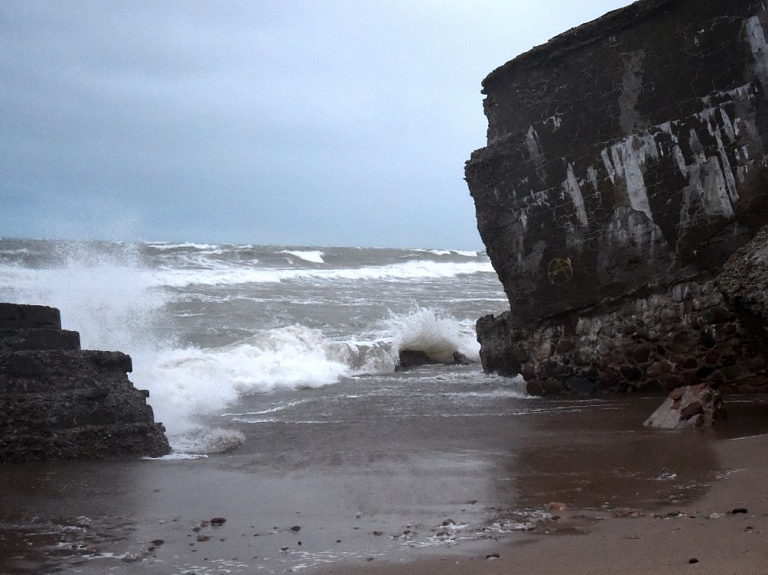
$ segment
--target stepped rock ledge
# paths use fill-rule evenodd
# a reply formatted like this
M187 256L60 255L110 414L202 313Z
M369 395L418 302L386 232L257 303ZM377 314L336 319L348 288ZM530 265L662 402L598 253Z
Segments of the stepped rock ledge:
M130 455L160 456L169 453L170 448L161 423L155 423L152 409L146 402L149 393L135 388L126 375L132 368L131 358L121 352L81 350L79 332L62 330L59 309L43 306L0 303L0 462L31 460L108 458Z
M761 0L642 0L565 33L495 69L483 82L484 108L488 121L487 146L473 153L464 170L475 205L479 232L510 303L510 311L481 318L476 326L485 371L526 377L529 392L543 395L665 391L704 384L719 392L768 391L766 372L768 343L768 197L768 14Z

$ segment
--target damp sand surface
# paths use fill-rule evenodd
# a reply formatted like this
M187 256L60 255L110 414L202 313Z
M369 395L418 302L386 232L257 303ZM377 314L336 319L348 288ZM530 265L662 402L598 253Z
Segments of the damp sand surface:
M719 430L668 432L645 430L641 424L661 399L631 397L584 401L520 399L520 412L509 409L502 415L408 413L401 417L361 404L341 420L265 423L246 427L246 442L232 452L191 460L128 460L104 462L7 464L0 468L0 573L111 573L186 574L307 572L314 573L651 573L752 573L767 572L768 496L764 481L768 447L768 403L747 398L730 398L731 421Z

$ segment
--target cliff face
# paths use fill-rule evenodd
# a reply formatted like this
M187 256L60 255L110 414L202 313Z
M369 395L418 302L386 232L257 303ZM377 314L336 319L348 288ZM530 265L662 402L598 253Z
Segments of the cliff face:
M149 393L135 389L125 373L132 371L131 357L119 352L80 350L79 333L61 330L59 310L50 307L0 303L0 462L14 460L92 458L113 457L127 454L156 456L168 453L170 449L161 424L155 423L152 408L145 402Z
M477 326L485 369L505 373L523 372L538 392L576 388L639 389L698 383L716 375L724 381L744 381L761 371L751 368L723 375L716 357L751 350L757 343L728 306L714 281L726 259L768 222L768 33L768 15L761 2L750 0L643 0L564 34L494 70L483 82L489 145L473 153L466 167L466 178L476 206L478 229L510 302L511 311L498 318L484 317Z

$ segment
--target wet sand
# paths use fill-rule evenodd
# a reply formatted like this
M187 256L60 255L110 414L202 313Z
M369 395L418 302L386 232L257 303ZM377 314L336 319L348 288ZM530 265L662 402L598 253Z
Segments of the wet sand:
M501 542L489 552L421 559L407 564L394 562L373 566L351 565L320 569L317 573L343 575L398 575L408 573L427 575L507 575L516 573L539 574L567 573L571 575L603 574L624 575L676 575L682 573L702 575L756 575L768 572L768 434L735 440L725 440L714 446L722 472L703 498L649 513L640 509L622 509L599 512L574 508L559 512L560 518L534 533L518 533Z
M193 461L136 461L0 465L0 573L45 573L56 569L74 573L204 574L303 571L307 573L598 573L679 573L683 568L700 573L767 573L768 495L765 484L768 437L734 438L768 432L768 405L731 400L731 424L717 431L658 432L642 429L642 421L659 402L659 398L630 398L596 402L528 400L519 415L496 417L434 417L380 418L375 412L340 423L253 425L246 443L235 452ZM736 508L746 508L748 513L726 514Z

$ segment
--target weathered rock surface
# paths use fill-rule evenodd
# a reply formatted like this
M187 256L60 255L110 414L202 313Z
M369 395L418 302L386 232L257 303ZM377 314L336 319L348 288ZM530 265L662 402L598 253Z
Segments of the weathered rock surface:
M132 371L131 357L119 352L80 350L79 333L60 330L60 311L50 307L0 303L0 461L45 459L103 458L130 454L158 456L168 453L170 449L161 424L155 423L152 409L146 402L148 392L135 389L125 373Z
M697 386L687 386L679 388L673 391L659 408L643 424L649 427L667 429L680 429L694 427L711 426L727 417L722 403L721 394L704 383Z
M476 208L478 228L510 302L510 312L479 319L477 329L484 369L510 375L521 373L529 383L529 391L543 394L667 390L705 382L713 387L748 392L766 387L764 344L753 320L765 321L756 308L765 309L764 275L755 271L766 253L758 248L732 265L740 286L727 287L718 278L725 262L768 222L768 44L768 12L755 0L643 0L563 34L494 70L483 82L488 130L488 146L473 153L466 166L466 177ZM757 246L765 246L768 233L757 237ZM749 315L733 302L749 303Z

